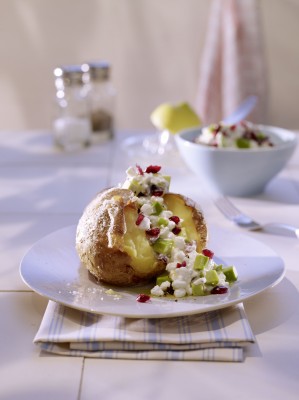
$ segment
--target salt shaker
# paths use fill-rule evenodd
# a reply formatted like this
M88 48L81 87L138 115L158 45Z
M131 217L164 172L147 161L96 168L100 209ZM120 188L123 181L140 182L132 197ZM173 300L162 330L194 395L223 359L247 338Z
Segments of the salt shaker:
M90 144L91 140L91 123L89 114L88 91L89 69L87 65L69 65L55 68L54 72L56 91L56 115L53 121L53 129L54 141L56 145L66 151L71 151L78 150Z
M113 137L114 133L114 119L116 91L110 79L111 68L109 63L104 61L100 61L96 62L92 62L88 63L89 69L89 98L91 110L92 138L92 143L94 144L101 143Z

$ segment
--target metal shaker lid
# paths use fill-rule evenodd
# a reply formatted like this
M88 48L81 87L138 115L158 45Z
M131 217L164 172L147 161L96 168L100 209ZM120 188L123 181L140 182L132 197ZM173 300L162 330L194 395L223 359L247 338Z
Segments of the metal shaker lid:
M63 86L82 85L88 82L89 78L89 67L86 63L81 65L66 65L58 67L54 69L55 82L56 88L60 88Z
M111 67L109 62L105 61L93 61L95 62L90 62L88 63L90 79L93 80L102 81L109 80Z

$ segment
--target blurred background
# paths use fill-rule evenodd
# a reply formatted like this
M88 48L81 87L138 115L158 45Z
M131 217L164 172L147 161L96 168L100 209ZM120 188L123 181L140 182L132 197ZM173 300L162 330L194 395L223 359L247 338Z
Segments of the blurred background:
M211 0L0 0L0 55L1 59L0 80L0 130L10 130L50 128L55 95L53 69L58 65L103 59L110 61L112 66L112 80L117 91L116 124L118 129L132 130L151 129L149 115L159 103L187 101L194 105L199 88L200 69L208 24ZM265 58L265 80L267 84L267 109L261 122L293 129L299 127L299 44L299 0L256 0L262 31L261 37Z

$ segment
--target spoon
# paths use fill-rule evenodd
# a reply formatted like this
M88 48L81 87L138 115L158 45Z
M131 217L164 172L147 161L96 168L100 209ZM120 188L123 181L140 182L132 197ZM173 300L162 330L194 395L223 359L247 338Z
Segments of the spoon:
M252 96L247 97L238 107L231 115L225 118L222 122L227 125L233 125L245 119L251 112L254 108L257 102L257 96L252 95Z

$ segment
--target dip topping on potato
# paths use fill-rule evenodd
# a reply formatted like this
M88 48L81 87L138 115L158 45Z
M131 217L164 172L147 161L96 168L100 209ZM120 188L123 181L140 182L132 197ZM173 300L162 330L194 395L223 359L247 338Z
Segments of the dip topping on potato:
M144 230L155 252L166 264L165 272L156 278L156 284L150 293L155 296L163 296L167 294L172 294L177 298L189 295L203 295L211 293L216 286L222 288L221 293L225 293L229 285L228 275L222 266L216 264L213 259L213 252L207 249L197 249L196 237L188 237L185 226L183 207L177 210L179 215L175 215L168 207L169 201L180 203L178 195L168 195L170 178L160 174L160 166L148 166L144 172L138 164L136 168L130 167L127 171L127 178L123 187L134 191L137 196L138 210L138 215L135 223L139 229ZM234 279L236 279L236 271L234 271Z
M118 286L130 286L156 279L156 284L151 291L152 296L172 295L177 298L189 295L202 295L226 292L229 284L238 278L234 267L223 267L214 263L212 251L206 249L207 235L207 227L201 210L193 201L182 195L169 192L170 177L160 173L161 166L150 165L144 171L139 165L129 168L126 172L126 179L121 187L104 190L87 206L78 224L76 238L76 248L81 261L95 278L102 282Z

